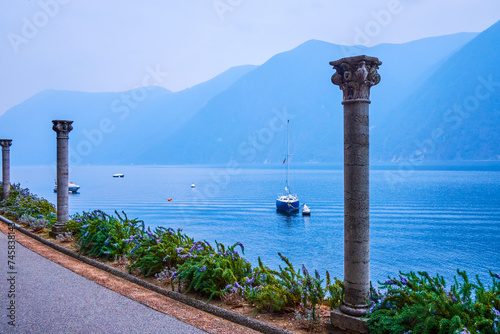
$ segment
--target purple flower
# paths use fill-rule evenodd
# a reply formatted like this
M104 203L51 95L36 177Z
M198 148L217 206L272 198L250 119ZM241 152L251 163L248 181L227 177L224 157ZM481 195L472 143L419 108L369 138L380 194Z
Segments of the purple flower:
M309 276L309 272L308 271L304 265L302 265L302 268L304 275Z
M177 248L176 247L176 251L179 255L182 251L183 252L184 249L181 247Z
M82 225L82 228L86 228L90 225L88 224L84 224L86 225Z
M241 242L237 242L237 246L238 244L241 248L243 253L244 253L244 246Z
M89 231L87 231L84 236L84 237L88 237L87 236L89 233Z
M207 271L206 270L206 265L202 266L204 267L198 267L197 269L201 272Z
M499 311L494 307L492 307L492 311L496 317L500 317L500 311Z

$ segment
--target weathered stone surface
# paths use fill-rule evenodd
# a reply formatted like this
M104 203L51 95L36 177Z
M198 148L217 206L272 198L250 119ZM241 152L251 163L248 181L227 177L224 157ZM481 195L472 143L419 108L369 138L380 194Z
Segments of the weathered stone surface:
M337 72L332 76L332 83L339 86L343 92L344 118L344 299L338 310L334 311L331 316L332 325L343 329L352 330L356 333L364 333L366 323L359 319L369 308L370 269L369 200L369 105L370 88L380 82L380 75L376 72L381 63L376 57L361 56L344 58L330 63Z
M334 85L338 85L343 92L343 101L348 103L353 100L365 100L369 103L370 88L380 82L380 76L377 71L378 67L382 64L376 57L371 57L364 55L359 56L343 58L339 60L330 62L336 71L331 80Z
M12 144L12 140L8 139L0 139L0 146L2 146L2 180L3 186L2 199L8 198L10 193L10 147Z
M69 181L68 168L68 150L69 132L73 129L72 125L73 121L61 120L53 120L53 129L57 134L57 183L58 187L57 196L57 220L49 234L54 237L65 231L64 224L69 220L68 201L68 185Z
M369 333L368 325L367 324L367 320L362 318L350 316L345 314L338 309L336 309L331 312L330 320L331 322L329 332L332 334L362 334Z

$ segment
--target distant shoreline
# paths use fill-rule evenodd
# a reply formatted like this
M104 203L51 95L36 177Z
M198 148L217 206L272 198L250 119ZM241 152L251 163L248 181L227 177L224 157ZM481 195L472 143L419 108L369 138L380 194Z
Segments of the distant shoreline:
M402 171L419 170L458 171L500 171L500 161L438 161L411 163L406 160L398 162L370 162L370 170L398 170ZM116 167L117 169L134 167L149 168L227 168L226 164L188 164L168 165L134 164L132 165L74 165L69 168L95 167ZM338 162L334 163L310 162L300 162L294 163L292 160L293 169L298 170L343 170L343 164ZM250 169L280 169L283 165L280 163L261 163L259 164L240 164L237 168ZM11 167L18 168L49 167L56 168L55 164L53 165L14 165Z

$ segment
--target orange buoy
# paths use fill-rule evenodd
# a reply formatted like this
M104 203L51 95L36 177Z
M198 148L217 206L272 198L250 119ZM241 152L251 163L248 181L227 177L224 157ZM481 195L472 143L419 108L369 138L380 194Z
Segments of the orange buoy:
M172 198L169 198L168 201L172 201Z

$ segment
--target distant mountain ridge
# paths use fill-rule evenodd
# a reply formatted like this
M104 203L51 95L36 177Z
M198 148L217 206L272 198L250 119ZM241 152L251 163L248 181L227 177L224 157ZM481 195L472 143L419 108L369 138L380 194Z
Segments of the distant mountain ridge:
M499 59L489 46L499 35L493 27L481 34L464 33L424 39L402 44L383 44L372 47L348 47L315 40L308 41L294 49L276 55L260 66L242 66L233 68L210 80L186 90L174 93L159 87L149 87L118 93L88 93L49 90L42 92L11 109L0 117L0 137L14 139L11 151L12 163L18 165L55 164L55 134L51 128L51 119L74 119L74 129L70 134L70 158L73 165L98 164L203 164L236 162L245 163L269 163L282 161L285 150L285 138L284 121L290 118L293 159L298 162L342 162L343 155L341 91L329 81L334 71L327 62L346 56L346 50L376 56L383 62L379 71L383 81L371 89L371 158L377 161L402 160L415 150L415 138L421 138L428 130L439 126L434 116L441 103L448 105L453 103L443 101L454 97L441 92L462 91L463 81L451 79L465 67L464 59L472 59L477 62L484 58L484 52L493 52L487 60ZM457 150L458 154L426 154L423 158L428 160L495 159L495 154L500 154L488 138L481 137L481 133L493 136L494 130L488 128L485 120L476 120L463 129L482 127L466 133L477 136L468 138L472 146L458 145L453 137L445 136L443 147ZM487 108L498 108L492 93ZM487 68L495 79L499 71L492 66ZM477 148L479 152L467 154Z
M164 88L152 86L137 88L126 92L108 93L92 93L51 90L42 91L24 102L10 109L0 117L0 134L5 138L12 138L15 145L11 152L11 160L13 164L24 165L46 165L55 164L55 133L51 127L51 120L58 119L74 120L73 130L70 134L70 162L75 165L86 164L118 164L123 155L129 156L140 150L152 133L171 134L210 100L213 96L226 89L242 76L255 68L252 64L232 68L209 81L188 89L174 93Z
M177 132L159 146L149 148L137 159L149 164L208 163L223 163L231 159L244 163L281 162L285 148L285 135L283 131L270 131L269 123L279 115L289 115L291 126L291 144L294 162L341 162L343 158L342 116L341 91L329 81L334 71L328 64L330 60L345 57L346 47L315 40L311 40L290 51L278 54L233 84L230 88L216 96ZM372 48L352 47L356 51L377 56L384 62L381 67L382 83L372 89L371 124L376 125L411 92L408 87L414 89L431 74L433 69L472 38L467 34L460 34L452 37L448 36L427 39L398 45L384 44ZM425 53L425 44L433 48L432 52Z
M500 20L468 43L448 59L417 89L394 109L386 121L372 131L372 139L377 145L372 147L372 159L380 161L399 161L404 160L423 161L500 160L500 70L497 64L500 57Z

